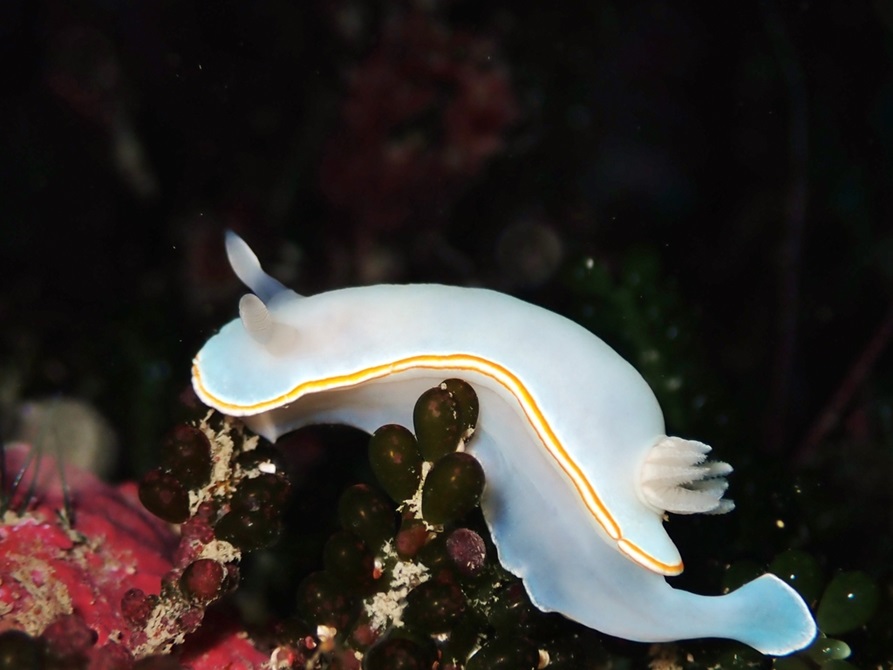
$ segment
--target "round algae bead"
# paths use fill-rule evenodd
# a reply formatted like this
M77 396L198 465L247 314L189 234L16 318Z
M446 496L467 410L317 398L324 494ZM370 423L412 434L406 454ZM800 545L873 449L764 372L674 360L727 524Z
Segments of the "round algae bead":
M459 404L448 389L436 387L425 391L416 402L413 414L414 429L421 453L425 460L434 461L456 450L462 437L463 430L459 415Z
M464 613L466 609L466 599L461 589L454 582L444 583L433 581L427 581L413 589L406 598L406 606L403 617L407 625L413 630L426 634L435 634L448 632Z
M443 573L453 573L455 566L449 554L446 544L446 535L443 533L435 533L426 543L417 554L416 560L426 566L432 575L437 575Z
M187 565L180 578L180 589L190 597L200 601L208 602L214 599L221 593L223 584L226 577L226 569L224 565L214 559L199 559Z
M412 497L418 489L421 476L422 457L416 439L408 429L391 423L376 430L369 442L369 456L371 467L378 481L391 498L397 502L402 502Z
M428 530L423 521L414 519L404 519L398 532L395 538L395 549L398 555L401 559L406 560L414 558L426 544L428 540Z
M338 503L338 512L339 520L343 528L352 532L361 537L374 553L388 540L394 537L396 527L395 512L389 499L378 490L363 484L357 484L345 490Z
M443 524L456 521L472 510L479 502L484 486L484 472L479 462L472 455L462 452L455 452L445 456L435 463L427 475L422 494L422 515L429 522L435 524Z
M446 547L450 557L459 573L466 577L474 577L482 571L486 562L486 545L480 535L474 531L466 528L458 528L449 535L446 541Z
M183 523L190 517L188 493L176 476L158 468L148 472L139 483L138 495L141 502L146 509L163 520L172 523Z
M817 663L821 664L833 660L839 660L848 658L851 654L851 649L845 642L836 639L820 636L803 652Z
M476 426L479 413L479 401L477 395L472 386L463 380L454 378L446 380L440 385L450 392L457 403L458 407L458 417L464 437L470 436Z
M250 551L269 546L277 541L283 528L278 515L269 515L265 510L253 511L234 509L223 516L216 524L214 528L215 538L228 542L245 551Z
M186 424L179 424L166 437L162 443L161 452L161 461L164 468L175 475L184 486L191 489L198 488L208 483L210 479L212 462L211 455L211 446L208 438L199 428Z
M230 502L232 508L241 510L252 511L266 510L271 516L279 513L281 507L287 502L290 491L290 483L286 478L280 475L268 474L262 474L257 477L242 480L234 493Z
M861 571L841 572L833 578L824 591L817 612L816 618L820 630L827 635L834 635L848 632L866 624L873 614L878 603L878 590L874 581Z

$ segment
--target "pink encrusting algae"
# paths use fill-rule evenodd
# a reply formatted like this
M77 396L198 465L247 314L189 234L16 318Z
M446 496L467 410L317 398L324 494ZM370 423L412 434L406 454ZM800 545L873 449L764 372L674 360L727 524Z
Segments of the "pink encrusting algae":
M60 513L64 508L62 491L54 463L45 455L40 462L37 486L23 513L15 512L27 491L18 491L0 526L0 630L15 628L37 636L59 616L76 612L97 635L97 647L112 642L126 644L134 635L121 610L122 597L129 589L137 588L149 593L159 593L162 575L170 570L178 538L171 528L144 510L136 498L136 486L130 483L115 487L104 484L88 473L67 469L66 478L75 522L71 524ZM17 472L27 456L28 446L19 445L6 450L7 472ZM29 483L35 475L33 464L22 480Z
M137 495L137 484L107 485L90 474L71 467L65 468L65 494L56 463L48 456L35 457L31 446L21 444L6 446L6 509L0 525L0 635L18 630L38 639L41 652L77 668L128 670L140 659L170 654L177 667L198 670L231 667L250 669L267 667L271 655L256 649L230 608L215 607L212 627L203 629L201 636L190 636L202 625L206 609L237 584L239 552L231 544L216 541L209 523L209 505L198 501L189 519L179 527L165 523L144 508ZM19 487L10 484L24 466Z

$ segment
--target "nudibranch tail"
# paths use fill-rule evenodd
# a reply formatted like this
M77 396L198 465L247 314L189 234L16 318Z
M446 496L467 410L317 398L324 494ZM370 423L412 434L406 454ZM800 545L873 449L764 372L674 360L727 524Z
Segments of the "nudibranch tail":
M268 303L270 299L282 292L293 292L271 276L264 272L257 257L245 241L235 233L231 231L226 231L225 241L227 256L231 266L238 278L256 294L262 302Z
M764 654L780 656L792 653L808 646L817 635L817 627L808 606L794 589L774 575L765 574L724 596L713 597L717 603L722 603L726 606L714 614L723 636L731 637L751 646Z
M732 466L723 462L706 460L711 447L701 442L674 437L664 437L652 447L643 465L640 480L642 496L648 504L660 510L681 514L703 513L714 514L726 513L734 508L733 501L722 498L728 486L725 476L732 472Z

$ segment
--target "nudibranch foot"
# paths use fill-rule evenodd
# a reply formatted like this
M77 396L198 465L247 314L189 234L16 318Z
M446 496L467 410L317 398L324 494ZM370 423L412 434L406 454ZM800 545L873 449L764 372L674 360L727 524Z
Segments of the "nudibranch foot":
M557 487L553 474L544 469L523 473L513 472L511 461L486 430L486 406L482 406L481 422L472 444L472 451L482 462L488 481L500 481L500 490L488 486L481 503L502 565L521 578L533 604L543 611L556 611L587 626L615 636L643 642L658 642L705 637L736 639L768 654L787 654L808 645L815 633L815 625L807 606L793 589L774 576L766 575L727 595L705 596L673 588L662 575L641 568L603 541L597 542L583 531L587 526L587 513L573 505L572 494ZM546 500L532 493L545 488L551 492Z
M674 437L664 437L652 447L646 458L641 471L641 490L644 501L658 510L681 514L705 513L710 514L726 513L734 508L734 501L722 498L728 486L725 476L733 471L729 464L719 461L707 461L707 454L711 451L711 447L701 442Z

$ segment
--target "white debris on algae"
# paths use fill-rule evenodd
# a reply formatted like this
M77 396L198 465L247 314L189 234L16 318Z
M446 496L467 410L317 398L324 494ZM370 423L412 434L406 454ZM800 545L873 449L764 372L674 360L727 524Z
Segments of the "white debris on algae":
M390 585L386 591L377 593L365 601L364 606L370 621L370 626L377 631L382 631L391 626L399 627L403 625L402 616L406 603L406 597L411 590L429 579L430 575L427 567L420 564L402 561L397 556L392 544L388 541L383 548L383 562L387 564L396 561L390 572Z

